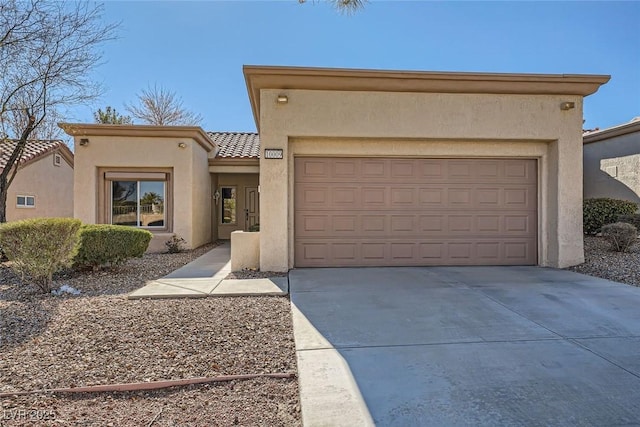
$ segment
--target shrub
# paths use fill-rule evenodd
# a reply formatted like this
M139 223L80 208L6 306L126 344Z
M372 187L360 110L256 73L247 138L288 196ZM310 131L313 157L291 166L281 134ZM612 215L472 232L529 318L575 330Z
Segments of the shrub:
M184 250L184 245L186 242L184 239L174 234L171 239L165 242L165 246L167 247L167 252L170 253L177 253L182 252L183 248Z
M82 223L78 220L67 218L39 218L6 223L0 226L0 244L9 260L12 261L11 266L22 278L29 277L38 288L44 293L51 292L52 277L55 272L71 265L72 261L78 250L79 233Z
M633 225L638 229L640 229L640 214L626 214L622 215L618 215L616 219L616 222L620 222L627 223Z
M630 201L605 198L593 198L589 199L585 199L583 205L583 222L585 234L594 234L598 233L603 225L616 222L618 215L626 215L633 214L637 209L637 205Z
M260 224L255 224L251 226L248 229L249 232L259 232L260 230Z
M610 244L612 250L619 252L627 252L637 241L637 228L631 224L620 222L610 224L602 226L602 235Z
M91 267L95 270L101 267L117 265L131 258L141 257L147 249L152 236L149 231L131 227L118 225L83 225L80 231L80 247L74 262L77 268Z

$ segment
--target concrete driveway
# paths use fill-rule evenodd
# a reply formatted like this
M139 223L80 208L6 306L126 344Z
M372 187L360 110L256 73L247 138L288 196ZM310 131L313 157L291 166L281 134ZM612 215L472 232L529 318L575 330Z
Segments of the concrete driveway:
M567 271L532 267L440 267L426 268L297 269L289 273L304 425L463 426L494 425L592 425L597 426L640 425L640 289Z

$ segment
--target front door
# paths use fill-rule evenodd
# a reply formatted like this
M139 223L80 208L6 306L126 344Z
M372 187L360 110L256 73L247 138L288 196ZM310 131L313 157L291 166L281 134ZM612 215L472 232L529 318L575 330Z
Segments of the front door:
M259 193L257 187L246 187L245 190L245 231L249 231L252 226L259 224Z

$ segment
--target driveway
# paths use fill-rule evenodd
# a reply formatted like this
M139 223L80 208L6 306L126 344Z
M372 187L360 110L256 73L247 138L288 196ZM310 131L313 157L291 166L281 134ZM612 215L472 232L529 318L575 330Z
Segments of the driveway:
M329 425L456 426L499 425L640 425L640 289L563 270L532 267L427 267L405 268L295 269L289 274L292 303L304 426Z

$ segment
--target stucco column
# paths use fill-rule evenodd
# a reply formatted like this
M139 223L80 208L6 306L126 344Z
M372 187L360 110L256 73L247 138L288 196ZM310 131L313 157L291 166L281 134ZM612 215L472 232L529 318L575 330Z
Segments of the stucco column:
M288 270L288 244L290 224L288 217L288 196L289 170L287 162L288 156L287 137L283 135L276 135L265 129L261 129L260 182L260 268L264 271L278 271L282 272ZM264 159L264 148L274 148L283 150L283 159ZM269 108L263 108L263 112Z
M582 220L583 212L583 172L582 155L576 155L582 152L582 109L583 101L582 97L574 97L576 108L568 111L562 111L564 123L570 123L558 129L560 137L552 148L557 162L557 260L552 266L561 268L579 264L584 262L583 240L583 224Z

